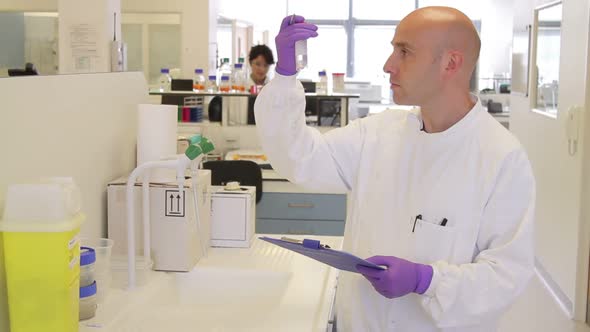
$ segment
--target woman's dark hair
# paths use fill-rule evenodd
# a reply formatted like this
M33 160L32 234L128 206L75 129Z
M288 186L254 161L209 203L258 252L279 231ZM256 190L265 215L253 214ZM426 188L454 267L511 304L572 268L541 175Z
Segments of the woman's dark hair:
M256 45L251 48L249 55L249 62L253 61L255 59L259 56L262 55L264 58L267 64L271 65L274 64L274 60L272 51L271 50L268 46L264 45Z

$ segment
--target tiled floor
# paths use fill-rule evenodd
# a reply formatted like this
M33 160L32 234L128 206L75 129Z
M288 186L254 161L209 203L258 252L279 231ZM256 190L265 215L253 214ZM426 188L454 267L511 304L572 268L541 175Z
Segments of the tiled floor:
M530 283L528 288L504 317L501 323L499 331L506 332L590 332L590 326L583 323L576 322L569 320L565 314L551 296L538 278L534 278Z

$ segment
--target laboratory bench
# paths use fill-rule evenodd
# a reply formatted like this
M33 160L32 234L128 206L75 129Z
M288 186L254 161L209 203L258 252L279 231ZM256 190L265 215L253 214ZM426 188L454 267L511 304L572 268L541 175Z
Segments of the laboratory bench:
M125 290L126 272L114 275L113 284L104 302L100 304L94 318L79 323L80 332L103 331L115 332L132 331L152 332L172 331L326 331L331 323L338 270L301 255L260 240L257 235L250 248L209 248L207 256L201 259L192 271L184 273L149 271L143 283L134 290ZM313 236L336 250L342 247L342 237ZM281 235L268 235L279 239ZM289 237L303 239L300 235Z
M349 118L350 99L357 99L361 96L359 94L341 93L319 94L313 93L305 93L306 99L306 119L310 125L337 127L343 127L348 124ZM239 106L235 102L236 98L248 98L247 107L245 111L249 114L245 118L247 122L236 124L239 125L254 124L253 107L256 95L248 93L217 93L189 91L161 91L157 89L148 91L151 96L162 96L162 104L181 105L185 97L214 97L218 96L222 98L221 109L221 122L223 126L233 125L229 122L230 116L230 105ZM346 113L341 111L346 109Z

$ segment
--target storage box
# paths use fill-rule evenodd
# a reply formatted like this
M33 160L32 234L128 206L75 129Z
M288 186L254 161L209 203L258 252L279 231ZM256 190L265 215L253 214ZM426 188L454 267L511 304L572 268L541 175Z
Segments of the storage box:
M241 186L241 190L225 190L223 186L211 186L211 245L215 247L237 247L246 248L250 247L254 234L256 217L255 213L256 209L256 187L246 186Z
M153 269L167 271L190 271L210 246L210 200L209 191L211 180L211 170L199 170L197 182L197 205L199 213L199 225L197 221L194 205L192 183L191 179L186 180L183 193L179 193L177 183L150 183L151 254L153 261ZM120 178L108 184L108 237L114 240L113 256L123 256L127 254L126 188L126 178ZM140 182L134 188L135 211L136 255L143 256L142 190Z

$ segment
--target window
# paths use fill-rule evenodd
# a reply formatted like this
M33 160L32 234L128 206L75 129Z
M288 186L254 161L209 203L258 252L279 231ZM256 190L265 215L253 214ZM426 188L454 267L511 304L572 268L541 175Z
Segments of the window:
M263 26L269 30L270 47L274 50L273 38L278 32L278 24L275 17L283 17L293 13L304 16L308 21L319 26L319 38L308 40L308 68L298 75L303 79L317 79L319 70L325 69L331 72L345 72L348 78L380 84L384 81L383 65L392 51L390 43L395 33L395 28L403 18L419 6L444 5L454 7L466 13L474 22L478 30L481 25L479 21L482 15L482 3L468 0L298 0L286 0L282 1L258 0L254 6L251 2L241 2L237 0L220 0L220 14L226 17L249 20L257 26ZM260 14L264 9L264 15Z
M357 19L366 20L400 20L415 9L415 1L409 0L353 0L353 17Z
M236 19L250 23L254 23L257 28L268 29L275 29L280 23L281 18L286 15L287 11L286 1L266 0L245 1L241 0L218 0L218 12L220 16L232 19Z
M121 28L122 30L121 34L125 37L125 41L127 44L127 67L129 71L143 71L143 55L142 32L142 24L122 24Z
M536 49L535 70L536 83L533 85L536 95L534 108L538 111L553 115L557 115L559 82L560 45L561 33L562 3L558 3L545 6L535 10L535 24L536 36L535 45Z
M181 47L180 32L180 25L164 24L152 24L148 26L148 31L149 44L158 47L150 47L149 52L149 82L156 82L160 74L160 68L167 68L171 69L180 67L180 51Z
M419 0L419 8L430 6L446 6L455 8L461 11L466 15L472 20L477 20L481 19L482 15L482 7L484 7L484 3L480 1L466 0Z
M349 0L293 0L288 2L288 11L290 15L294 13L306 17L306 19L329 19L344 20L349 18Z
M228 58L232 59L232 30L231 25L223 24L225 25L217 25L217 50L219 59Z
M401 19L415 9L416 1L396 0L346 0L351 6L341 6L348 9L348 15L338 14L339 18L346 17L346 19L335 19L336 16L331 14L329 8L314 9L315 16L305 15L309 22L320 26L318 41L313 43L324 43L332 38L320 27L324 26L341 27L341 36L345 36L344 46L340 46L340 41L324 45L321 50L326 50L326 56L314 57L310 50L308 66L314 70L318 68L325 68L330 72L345 72L347 77L356 80L367 81L377 84L382 84L384 80L383 65L392 51L390 43L394 36L395 28ZM308 1L295 1L298 5L303 7ZM311 78L317 78L316 72ZM309 78L306 72L304 78ZM309 8L313 8L313 5L309 4ZM292 8L291 3L288 8Z
M322 39L314 38L308 40L308 68L317 76L318 71L325 69L330 73L338 72L342 73L346 72L346 63L347 53L346 49L347 45L347 36L344 27L340 26L320 26L318 28L318 32L322 35Z
M358 26L355 28L354 39L355 43L354 48L354 57L355 61L354 70L354 77L359 80L368 81L381 84L384 76L383 67L387 59L391 54L393 50L390 43L393 38L395 31L395 26Z
M25 62L29 62L35 64L37 71L43 75L54 75L58 73L58 18L56 13L24 13L25 40Z
M180 14L168 13L122 13L122 38L127 44L127 60L128 70L139 70L143 72L149 85L156 83L160 75L160 69L163 68L175 69L180 68L181 58L181 24Z

